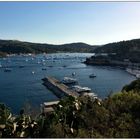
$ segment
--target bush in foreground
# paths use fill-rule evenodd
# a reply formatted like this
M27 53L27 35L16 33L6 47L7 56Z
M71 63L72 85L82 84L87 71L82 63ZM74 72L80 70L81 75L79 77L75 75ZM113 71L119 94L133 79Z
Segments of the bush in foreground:
M140 138L140 94L134 90L131 90L127 92L124 89L122 92L118 93L107 98L103 100L96 99L89 97L83 97L75 98L71 96L60 101L59 104L54 107L55 111L47 115L41 114L34 119L27 114L24 114L24 110L21 110L19 115L17 116L12 115L8 108L1 104L0 107L0 137L11 138L23 137L28 138Z

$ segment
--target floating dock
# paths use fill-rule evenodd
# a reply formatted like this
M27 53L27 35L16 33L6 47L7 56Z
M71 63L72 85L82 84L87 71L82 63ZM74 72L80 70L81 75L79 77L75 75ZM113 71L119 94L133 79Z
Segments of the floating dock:
M77 97L80 95L78 93L72 90L67 86L62 83L58 80L52 77L46 77L43 79L41 79L45 82L43 84L49 89L59 98L61 98L65 96L72 96Z

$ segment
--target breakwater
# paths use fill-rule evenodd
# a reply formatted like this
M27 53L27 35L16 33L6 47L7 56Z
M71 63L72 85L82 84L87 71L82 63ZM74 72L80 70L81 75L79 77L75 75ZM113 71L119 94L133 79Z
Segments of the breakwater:
M44 85L50 90L59 98L61 98L65 96L72 96L77 97L80 95L78 93L72 90L67 86L63 84L58 80L52 77L46 77L42 79L44 81L43 84Z

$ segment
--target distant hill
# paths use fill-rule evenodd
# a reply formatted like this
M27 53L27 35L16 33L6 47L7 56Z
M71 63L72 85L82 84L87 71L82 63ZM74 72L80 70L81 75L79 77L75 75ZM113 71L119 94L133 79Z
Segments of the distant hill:
M140 62L140 39L134 39L132 40L127 41L123 41L112 43L106 44L101 46L97 45L91 45L79 42L78 43L74 43L58 45L49 44L41 43L36 43L26 42L15 40L0 40L0 56L2 56L6 54L17 53L17 54L22 53L36 53L34 54L46 52L47 53L67 52L80 52L103 53L116 53L116 55L114 55L113 54L112 59L116 60L120 60L129 59L133 62Z
M140 64L140 39L132 39L134 40L124 41L112 43L107 44L97 48L92 52L99 53L116 53L116 55L112 57L112 59L121 60L128 59L132 61L133 62L139 62Z
M95 48L97 46L93 46L83 43L73 43L69 44L57 45L48 44L38 43L24 42L16 40L0 40L0 55L4 54L2 55L9 53L7 54L16 53L41 53L45 52L48 53L65 52L92 52Z

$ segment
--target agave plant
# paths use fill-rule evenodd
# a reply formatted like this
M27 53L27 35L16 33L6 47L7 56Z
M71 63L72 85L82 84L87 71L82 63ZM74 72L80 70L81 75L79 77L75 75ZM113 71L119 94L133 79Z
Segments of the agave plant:
M79 120L78 112L80 109L81 104L75 97L69 96L69 97L64 99L59 102L59 103L55 108L55 115L56 121L62 125L62 128L64 136L62 137L75 137L77 135L78 131L78 118Z
M27 138L27 137L29 138L34 137L36 136L37 138L37 123L33 120L32 119L29 115L25 115L24 112L24 110L21 110L20 113L21 114L17 117L16 118L14 121L15 126L14 129L15 127L14 131L15 129L14 133L15 131L14 136L17 137L22 137Z
M0 137L12 137L13 123L13 119L12 115L10 111L4 104L0 104Z

